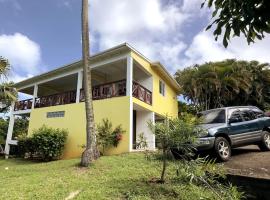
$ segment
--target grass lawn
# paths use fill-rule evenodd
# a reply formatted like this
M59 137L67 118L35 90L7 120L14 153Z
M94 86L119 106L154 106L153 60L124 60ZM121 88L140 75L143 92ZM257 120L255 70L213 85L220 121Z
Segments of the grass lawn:
M146 161L144 154L136 153L132 154L125 154L117 156L108 156L102 157L87 169L78 168L79 159L57 161L46 163L36 163L19 159L0 160L0 195L1 199L64 199L72 193L78 193L73 199L197 199L214 199L215 195L203 187L192 186L188 184L173 181L173 176L176 172L171 168L169 168L167 177L168 181L164 184L151 183L151 178L158 178L160 174L161 166L154 162Z

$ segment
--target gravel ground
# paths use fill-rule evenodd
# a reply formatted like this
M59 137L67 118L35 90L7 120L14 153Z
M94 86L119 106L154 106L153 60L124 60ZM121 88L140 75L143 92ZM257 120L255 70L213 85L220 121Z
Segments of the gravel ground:
M230 160L228 162L224 163L224 167L226 168L228 173L236 175L241 175L254 177L270 179L270 152L262 152L258 147L254 145L250 145L250 146L243 147L235 149L232 150L232 156Z

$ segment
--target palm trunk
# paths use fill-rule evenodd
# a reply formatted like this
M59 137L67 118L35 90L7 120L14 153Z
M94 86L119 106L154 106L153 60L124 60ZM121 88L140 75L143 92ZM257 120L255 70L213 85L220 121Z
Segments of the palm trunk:
M89 66L89 60L90 56L89 47L89 38L88 15L88 0L82 0L82 45L83 67L84 89L85 100L86 122L86 148L82 155L81 160L81 166L87 167L90 163L93 160L97 159L99 155L95 142L95 132L94 115L93 110L92 95L91 74L91 70Z

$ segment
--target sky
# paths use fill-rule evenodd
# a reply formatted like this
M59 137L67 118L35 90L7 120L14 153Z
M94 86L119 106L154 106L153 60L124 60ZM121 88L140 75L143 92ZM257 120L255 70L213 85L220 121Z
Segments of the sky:
M205 27L211 20L211 10L200 8L202 0L89 0L89 5L91 55L125 42L134 47L152 61L159 61L173 74L179 69L209 61L217 61L229 58L249 60L257 60L261 62L270 62L270 38L268 35L263 41L258 41L254 44L248 45L243 37L232 39L227 50L223 47L221 41L215 41L211 31L205 31ZM12 66L9 79L16 82L81 59L81 0L0 0L0 55L8 59Z

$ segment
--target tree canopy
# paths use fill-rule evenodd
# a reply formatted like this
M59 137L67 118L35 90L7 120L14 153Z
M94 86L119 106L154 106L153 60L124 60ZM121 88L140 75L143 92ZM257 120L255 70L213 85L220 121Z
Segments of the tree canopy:
M0 56L0 105L0 112L6 111L7 107L9 107L10 104L12 100L16 99L17 95L17 94L16 90L12 87L13 83L11 82L7 82L6 80L8 71L10 70L10 65L7 59L4 59L4 58Z
M175 77L182 88L182 93L186 99L196 106L198 110L204 110L227 106L231 106L252 105L257 106L262 109L268 109L270 106L270 67L268 63L261 64L256 61L239 61L232 59L219 62L209 62L201 65L197 65L176 71Z
M270 1L264 0L237 0L233 1L229 0L204 0L206 1L202 4L202 8L206 4L208 8L213 8L212 17L213 21L211 23L206 29L211 29L212 25L216 25L215 28L214 35L216 39L223 34L223 44L226 48L232 35L233 36L239 36L242 32L246 38L248 43L253 42L257 39L262 40L266 33L270 33Z

